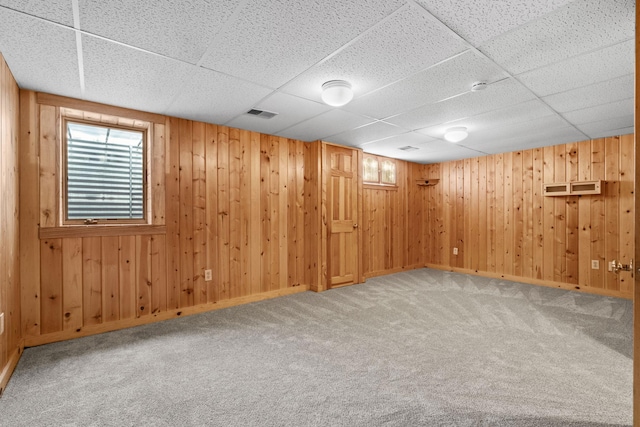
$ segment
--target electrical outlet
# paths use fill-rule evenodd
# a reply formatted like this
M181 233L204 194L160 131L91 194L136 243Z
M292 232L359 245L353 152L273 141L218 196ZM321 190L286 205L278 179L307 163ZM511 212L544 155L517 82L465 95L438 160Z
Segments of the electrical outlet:
M4 313L0 313L0 334L1 336L4 332Z
M208 269L204 271L204 280L207 281L211 281L212 279L212 270L210 269Z
M591 268L597 270L599 269L599 260L592 260L591 263Z
M458 255L458 248L456 247L453 248L453 253L454 255Z

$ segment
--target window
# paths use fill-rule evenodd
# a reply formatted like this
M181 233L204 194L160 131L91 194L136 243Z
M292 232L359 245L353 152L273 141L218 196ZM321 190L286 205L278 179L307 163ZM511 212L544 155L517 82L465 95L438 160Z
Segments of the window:
M365 155L363 162L363 181L367 184L371 184L389 186L395 186L397 182L396 171L396 165L395 160L371 155Z
M65 130L64 146L65 182L65 224L79 223L88 224L110 222L132 223L145 222L145 152L146 130L67 120L64 122Z

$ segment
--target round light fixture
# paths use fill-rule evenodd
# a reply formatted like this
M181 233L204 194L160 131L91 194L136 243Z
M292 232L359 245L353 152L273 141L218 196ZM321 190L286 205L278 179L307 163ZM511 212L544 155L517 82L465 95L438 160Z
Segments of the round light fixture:
M454 127L447 130L444 135L444 139L450 142L455 143L459 142L467 138L468 134L466 127Z
M353 99L353 91L350 83L342 80L333 80L325 82L322 86L322 100L328 105L337 107L345 105Z
M487 87L488 83L483 81L479 81L472 84L471 91L475 92L485 90Z

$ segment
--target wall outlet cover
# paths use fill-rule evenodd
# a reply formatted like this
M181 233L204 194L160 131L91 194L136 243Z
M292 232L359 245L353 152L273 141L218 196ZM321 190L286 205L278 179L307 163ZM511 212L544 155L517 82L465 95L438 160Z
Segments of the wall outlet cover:
M212 270L209 269L204 271L204 280L207 281L211 281L212 279Z

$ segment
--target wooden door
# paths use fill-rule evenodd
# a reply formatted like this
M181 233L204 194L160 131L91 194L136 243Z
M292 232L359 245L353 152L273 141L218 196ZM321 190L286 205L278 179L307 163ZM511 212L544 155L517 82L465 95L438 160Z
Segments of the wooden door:
M327 205L328 231L327 254L328 288L358 283L359 279L358 244L358 202L357 198L358 172L358 151L351 149L333 146L327 146L327 160L329 171L327 186Z

